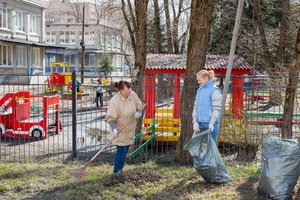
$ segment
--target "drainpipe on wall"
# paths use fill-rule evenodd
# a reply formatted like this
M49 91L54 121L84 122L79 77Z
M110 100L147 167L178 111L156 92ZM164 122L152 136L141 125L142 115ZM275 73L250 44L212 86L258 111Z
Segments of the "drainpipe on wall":
M30 75L31 77L30 71L30 67L31 69L30 64L30 45L27 45L27 68L28 66L27 70L28 82L29 85L30 83Z

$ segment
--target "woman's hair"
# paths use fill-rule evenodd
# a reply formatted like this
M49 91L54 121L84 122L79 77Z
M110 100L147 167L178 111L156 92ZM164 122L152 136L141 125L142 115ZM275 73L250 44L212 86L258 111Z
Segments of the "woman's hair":
M102 82L99 78L97 81L101 84Z
M195 75L203 77L208 77L210 79L215 80L215 75L213 70L208 71L206 70L202 70L200 71Z
M117 90L118 88L118 91L123 90L126 85L127 88L131 88L131 86L129 82L122 80L118 81L120 82L114 82L114 86Z

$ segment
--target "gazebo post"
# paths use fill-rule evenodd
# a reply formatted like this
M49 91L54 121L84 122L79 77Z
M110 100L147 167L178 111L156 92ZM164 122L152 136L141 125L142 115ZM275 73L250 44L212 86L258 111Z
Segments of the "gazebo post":
M146 114L149 115L145 117L148 118L154 118L155 116L155 103L156 97L155 92L156 94L155 83L155 76L147 74L145 78L145 83L144 98L145 98L144 102L149 104L148 105L146 108Z
M174 77L174 107L173 112L174 110L173 116L174 114L174 119L179 119L180 117L180 75L176 74Z
M242 77L233 77L232 84L233 85L232 90L232 112L233 116L237 119L243 119L244 111L243 99L244 93L244 87L243 89L244 83L244 78Z

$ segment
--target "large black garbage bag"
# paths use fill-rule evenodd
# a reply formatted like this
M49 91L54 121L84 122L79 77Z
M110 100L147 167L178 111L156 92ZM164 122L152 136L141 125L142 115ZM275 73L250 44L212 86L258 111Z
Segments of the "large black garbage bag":
M215 142L210 134L209 130L207 130L197 133L195 132L191 140L185 145L184 149L188 151L193 156L194 166L196 170L203 178L207 183L231 184L231 180L229 176L228 172L221 157Z
M271 136L264 139L262 143L262 167L260 173L258 185L257 189L258 193L264 194L274 199L280 200L284 200L289 198L294 188L297 183L300 173L300 146L298 142L291 139L287 139L283 140L273 136Z

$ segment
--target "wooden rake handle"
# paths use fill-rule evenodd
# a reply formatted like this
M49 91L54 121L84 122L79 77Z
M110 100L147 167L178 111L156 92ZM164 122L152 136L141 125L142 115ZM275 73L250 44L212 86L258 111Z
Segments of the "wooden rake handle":
M87 166L103 151L116 137L114 136L98 151L94 157L85 165ZM140 112L144 110L147 105L147 103L143 105L141 109L140 108L138 112ZM123 129L125 129L128 125L129 124L131 123L134 118L135 117L132 117L129 122L125 125Z

